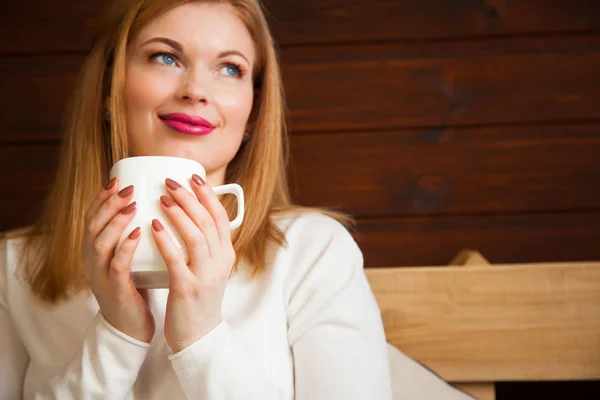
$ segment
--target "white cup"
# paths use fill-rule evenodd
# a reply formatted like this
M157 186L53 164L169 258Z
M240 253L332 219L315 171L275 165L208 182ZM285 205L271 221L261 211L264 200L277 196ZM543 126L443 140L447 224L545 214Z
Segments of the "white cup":
M116 177L119 182L119 188L122 189L130 185L134 185L134 192L132 200L137 203L137 210L136 214L125 230L120 239L117 248L127 237L131 231L137 227L141 227L141 238L133 258L131 266L132 278L138 288L168 288L169 278L166 265L159 251L151 232L151 223L154 218L159 219L173 240L174 244L180 249L187 264L189 261L187 249L184 241L161 208L160 203L160 196L168 194L165 187L165 178L174 179L186 189L193 193L190 183L192 174L196 174L206 181L206 173L201 164L193 160L184 158L160 156L128 157L119 161L111 168L110 178ZM229 193L236 195L238 205L236 218L229 223L232 230L240 226L244 216L244 197L242 188L236 183L213 187L214 192L218 195Z

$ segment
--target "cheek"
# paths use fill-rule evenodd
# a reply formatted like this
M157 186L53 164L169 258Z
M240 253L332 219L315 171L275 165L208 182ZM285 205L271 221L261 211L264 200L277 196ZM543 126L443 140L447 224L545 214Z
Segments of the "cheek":
M129 111L150 111L156 108L168 98L169 94L168 85L164 79L160 79L153 74L136 72L135 70L128 71L125 81L125 98L126 106Z
M229 123L237 126L241 125L245 125L252 109L253 95L251 88L232 92L222 96L219 100L219 104L221 109Z

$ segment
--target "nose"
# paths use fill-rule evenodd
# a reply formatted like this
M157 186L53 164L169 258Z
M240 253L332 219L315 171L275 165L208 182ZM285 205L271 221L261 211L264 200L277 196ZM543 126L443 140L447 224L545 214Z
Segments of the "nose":
M207 80L203 78L202 74L196 71L190 71L182 77L182 81L178 95L178 98L184 101L194 103L203 103L205 104L209 102L209 97L208 84Z

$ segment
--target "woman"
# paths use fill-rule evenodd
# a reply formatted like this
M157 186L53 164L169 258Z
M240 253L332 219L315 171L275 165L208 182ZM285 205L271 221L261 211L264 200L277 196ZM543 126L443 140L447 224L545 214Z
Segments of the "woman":
M109 10L93 48L84 65L71 106L58 172L43 215L31 229L6 236L0 248L0 398L120 399L387 399L391 397L388 363L380 313L365 276L361 252L345 228L325 213L291 205L286 182L286 141L280 73L270 33L257 0L208 1L132 0L115 2ZM126 156L164 155L197 159L207 169L207 181L191 176L195 196L181 189L178 182L166 180L167 195L160 199L164 212L185 239L191 260L187 266L157 219L152 224L153 236L169 268L170 289L138 292L130 277L130 261L140 240L139 227L131 231L121 246L115 249L118 239L137 210L131 200L135 187L122 188L116 180L107 181L109 167ZM230 234L227 211L234 209L228 198L221 204L209 187L235 181L244 188L247 206L245 220L238 230ZM213 127L208 134L191 135L190 121Z

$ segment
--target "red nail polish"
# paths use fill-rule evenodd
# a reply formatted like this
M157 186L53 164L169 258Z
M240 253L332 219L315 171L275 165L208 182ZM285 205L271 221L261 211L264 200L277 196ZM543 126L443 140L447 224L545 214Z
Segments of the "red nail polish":
M139 227L138 227L132 231L129 235L128 238L131 240L135 240L139 237L141 232L141 228Z
M169 207L173 206L176 204L172 199L164 195L160 197L160 200L163 205L168 208Z
M136 208L136 202L133 202L130 204L121 211L121 214L127 215L132 213Z
M131 185L121 190L118 194L121 198L126 198L132 194L134 189L133 185Z
M154 230L158 232L162 230L163 230L163 226L157 219L153 219L155 220L152 220L152 226Z
M169 189L174 191L179 189L182 186L175 181L169 178L168 177L165 181L166 185Z
M116 182L116 177L114 177L108 181L104 188L104 189L108 191L109 190L113 188Z
M195 174L193 174L192 177L192 181L199 186L201 186L205 184L205 182L199 175Z

